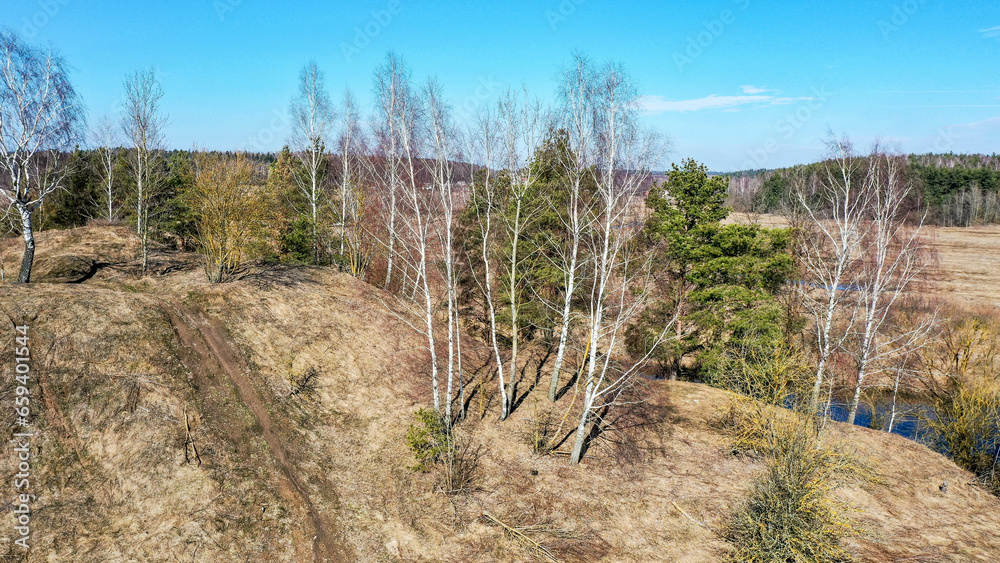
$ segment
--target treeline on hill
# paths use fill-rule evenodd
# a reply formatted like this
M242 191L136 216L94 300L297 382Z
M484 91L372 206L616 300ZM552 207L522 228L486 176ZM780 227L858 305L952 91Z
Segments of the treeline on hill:
M324 226L314 230L308 197L302 188L308 174L303 164L286 146L279 153L248 153L229 151L165 150L152 157L149 177L155 178L156 188L148 200L150 233L154 243L183 252L197 250L202 239L199 220L226 211L221 205L213 207L207 191L215 190L219 200L234 203L242 201L236 186L251 186L253 196L240 209L249 213L243 219L256 224L250 237L241 239L241 263L254 260L317 265L344 265L351 257L342 233L329 225L339 224L340 197L332 192L341 185L344 166L339 154L329 154L324 158L319 175L324 193L318 206L316 222ZM128 162L129 150L123 147L104 147L99 149L78 148L61 156L65 172L60 187L43 200L33 215L34 230L63 229L94 225L137 225L136 184ZM376 181L368 173L377 175L381 160L369 155L364 166L351 163L357 174L350 181L358 184ZM461 190L466 188L476 166L457 162L452 164L452 180ZM14 210L8 209L6 236L21 236L22 232ZM431 169L426 163L418 162L418 181L425 185L431 184ZM349 202L359 222L366 219L362 200ZM103 162L109 152L112 165L107 169ZM228 193L219 186L233 186Z
M907 206L913 211L927 211L926 223L939 225L962 227L1000 223L1000 156L990 155L925 154L909 156L904 174L914 187ZM798 198L798 193L817 181L817 175L822 174L826 163L820 162L785 169L748 171L730 175L731 204L739 211L762 213L777 213L789 209L789 201Z
M134 224L136 212L134 202L135 181L128 169L127 150L121 147L86 149L78 148L62 156L67 172L60 188L44 199L35 214L35 228L39 230L77 228L90 224ZM190 225L182 226L175 224L184 213L185 206L179 196L193 184L195 151L169 150L161 153L156 160L156 176L162 178L165 186L157 195L156 208L164 207L161 220L157 222L156 235L164 241L176 241L175 237L186 238L189 242L193 235ZM106 186L108 174L101 163L106 150L112 155L111 167L112 188L110 198ZM251 160L265 167L276 159L275 155L270 153L246 154ZM233 158L237 153L230 151L211 154ZM21 235L19 226L14 225L11 234Z

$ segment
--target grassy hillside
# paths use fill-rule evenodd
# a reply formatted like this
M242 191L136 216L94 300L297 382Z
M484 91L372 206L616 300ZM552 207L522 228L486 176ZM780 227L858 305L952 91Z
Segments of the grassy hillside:
M624 413L615 425L629 440L610 434L597 442L580 466L569 466L560 446L550 455L534 454L531 444L540 432L552 434L575 397L571 389L554 407L536 393L529 395L506 423L496 422L496 399L473 385L462 436L480 451L474 482L461 494L438 493L439 474L417 472L405 438L416 410L429 402L421 339L393 315L382 292L353 278L320 268L287 268L256 272L233 284L208 285L195 255L154 255L154 275L138 282L124 267L137 245L124 228L85 228L39 234L38 277L66 280L68 256L83 258L82 284L39 283L28 286L0 285L0 304L11 321L30 324L34 366L35 417L33 547L26 557L13 550L11 561L516 561L541 560L580 561L724 561L729 549L721 534L727 518L762 467L759 461L734 455L719 422L733 396L695 383L646 381L653 397L645 407ZM972 476L928 448L893 435L836 424L831 437L851 442L860 457L873 460L882 483L847 486L836 493L855 508L863 533L850 542L851 551L862 561L994 561L1000 558L1000 500L973 484ZM2 252L7 269L18 256L16 241L7 241ZM6 476L16 473L15 458L9 452L0 467ZM12 409L0 409L6 429L15 429ZM526 372L520 388L530 388L536 376ZM2 362L12 365L12 349L3 347ZM5 479L6 499L13 495L12 479ZM11 402L13 386L0 389Z

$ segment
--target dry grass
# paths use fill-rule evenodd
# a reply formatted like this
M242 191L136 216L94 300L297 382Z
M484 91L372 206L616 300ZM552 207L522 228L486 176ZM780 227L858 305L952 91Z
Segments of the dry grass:
M356 561L544 561L547 553L561 561L724 561L730 549L720 536L732 506L745 496L762 463L730 455L729 439L715 422L732 395L691 383L650 382L649 421L642 431L643 451L624 466L613 439L599 440L581 466L570 466L565 456L538 454L520 434L543 409L526 400L507 422L497 423L494 403L479 420L476 404L460 431L483 446L476 491L458 495L437 494L435 477L407 469L415 462L404 440L414 412L429 401L421 341L386 312L376 290L352 278L315 267L262 272L234 283L209 286L196 260L183 267L185 256L161 255L153 258L181 265L169 274L139 281L108 268L81 285L0 286L0 303L13 314L35 318L37 354L53 345L51 366L43 371L52 401L37 423L43 432L38 489L37 549L28 560L91 561L311 561L313 531L308 515L279 472L253 416L221 372L209 365L190 365L198 359L176 336L162 304L175 299L219 322L247 365L246 377L263 402L317 511L332 521ZM859 517L870 535L852 539L848 546L861 560L992 561L1000 557L1000 501L972 483L972 476L926 448L902 438L836 424L830 432L879 460L885 484L839 488L837 498L861 509ZM67 233L41 233L38 254L76 252L114 238L104 229L79 230L79 239L70 243ZM300 400L288 376L315 370L310 401ZM203 464L184 463L186 409ZM573 394L568 392L555 411L560 417ZM8 456L0 469L9 474L12 461ZM937 488L945 480L950 484L946 494Z
M1000 226L962 228L956 227L928 227L927 239L937 259L937 264L927 275L926 286L932 294L951 301L955 304L970 307L977 306L1000 307L1000 260L997 255L1000 244Z
M948 227L926 226L922 232L931 256L931 263L920 280L920 291L930 297L938 298L958 306L969 308L988 307L993 308L1000 307L1000 269L997 254L1000 243L1000 226L962 227ZM726 223L757 223L767 227L788 227L788 222L781 215L733 213Z
M301 522L284 508L271 467L253 444L244 443L240 431L248 426L244 413L231 402L213 410L214 397L200 394L181 359L171 325L153 299L99 289L54 286L0 287L0 299L8 316L29 320L35 364L36 426L40 433L33 456L35 505L33 553L59 561L92 561L167 560L175 555L183 560L234 560L270 552L295 557L295 539L306 537ZM184 463L186 411L204 464ZM3 473L12 474L12 458L4 456ZM10 348L3 351L5 366L10 360ZM263 515L259 506L273 508Z

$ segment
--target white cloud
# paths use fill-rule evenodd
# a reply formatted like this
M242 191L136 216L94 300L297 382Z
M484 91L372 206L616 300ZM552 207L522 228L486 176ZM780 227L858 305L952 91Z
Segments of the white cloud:
M641 108L645 111L653 113L696 111L707 109L720 109L731 108L749 104L759 104L768 102L773 97L760 95L723 96L713 94L703 98L688 100L668 100L662 96L641 96L639 102Z
M772 91L772 90L767 89L760 87L749 85L743 85L741 87L744 94L752 95L761 94Z
M968 129L985 129L1000 128L1000 117L992 117L981 121L957 125L956 127Z
M1000 37L1000 26L995 26L995 27L979 30L979 31L984 37L991 38L996 37Z
M669 100L662 96L654 95L640 96L638 103L641 110L649 113L684 112L718 109L729 111L739 111L745 107L759 107L779 105L788 105L803 100L812 100L812 97L779 97L771 95L747 95L725 96L713 94L703 98L687 100Z

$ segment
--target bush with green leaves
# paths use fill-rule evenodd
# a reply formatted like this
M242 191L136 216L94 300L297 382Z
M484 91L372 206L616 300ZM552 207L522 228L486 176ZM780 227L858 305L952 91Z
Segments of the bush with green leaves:
M313 259L313 247L312 222L309 217L297 217L285 226L285 229L281 236L281 253L283 260L294 263L311 263Z
M451 442L447 425L438 412L432 409L421 408L415 415L416 421L410 426L406 435L406 441L408 446L412 451L417 462L411 469L415 471L426 472L445 455Z
M410 427L406 436L406 442L418 462L409 469L416 471L429 472L436 467L439 471L438 491L448 494L452 494L466 492L473 488L478 477L479 463L483 450L481 446L467 439L460 439L454 432L436 410L421 408L415 415L416 420Z

